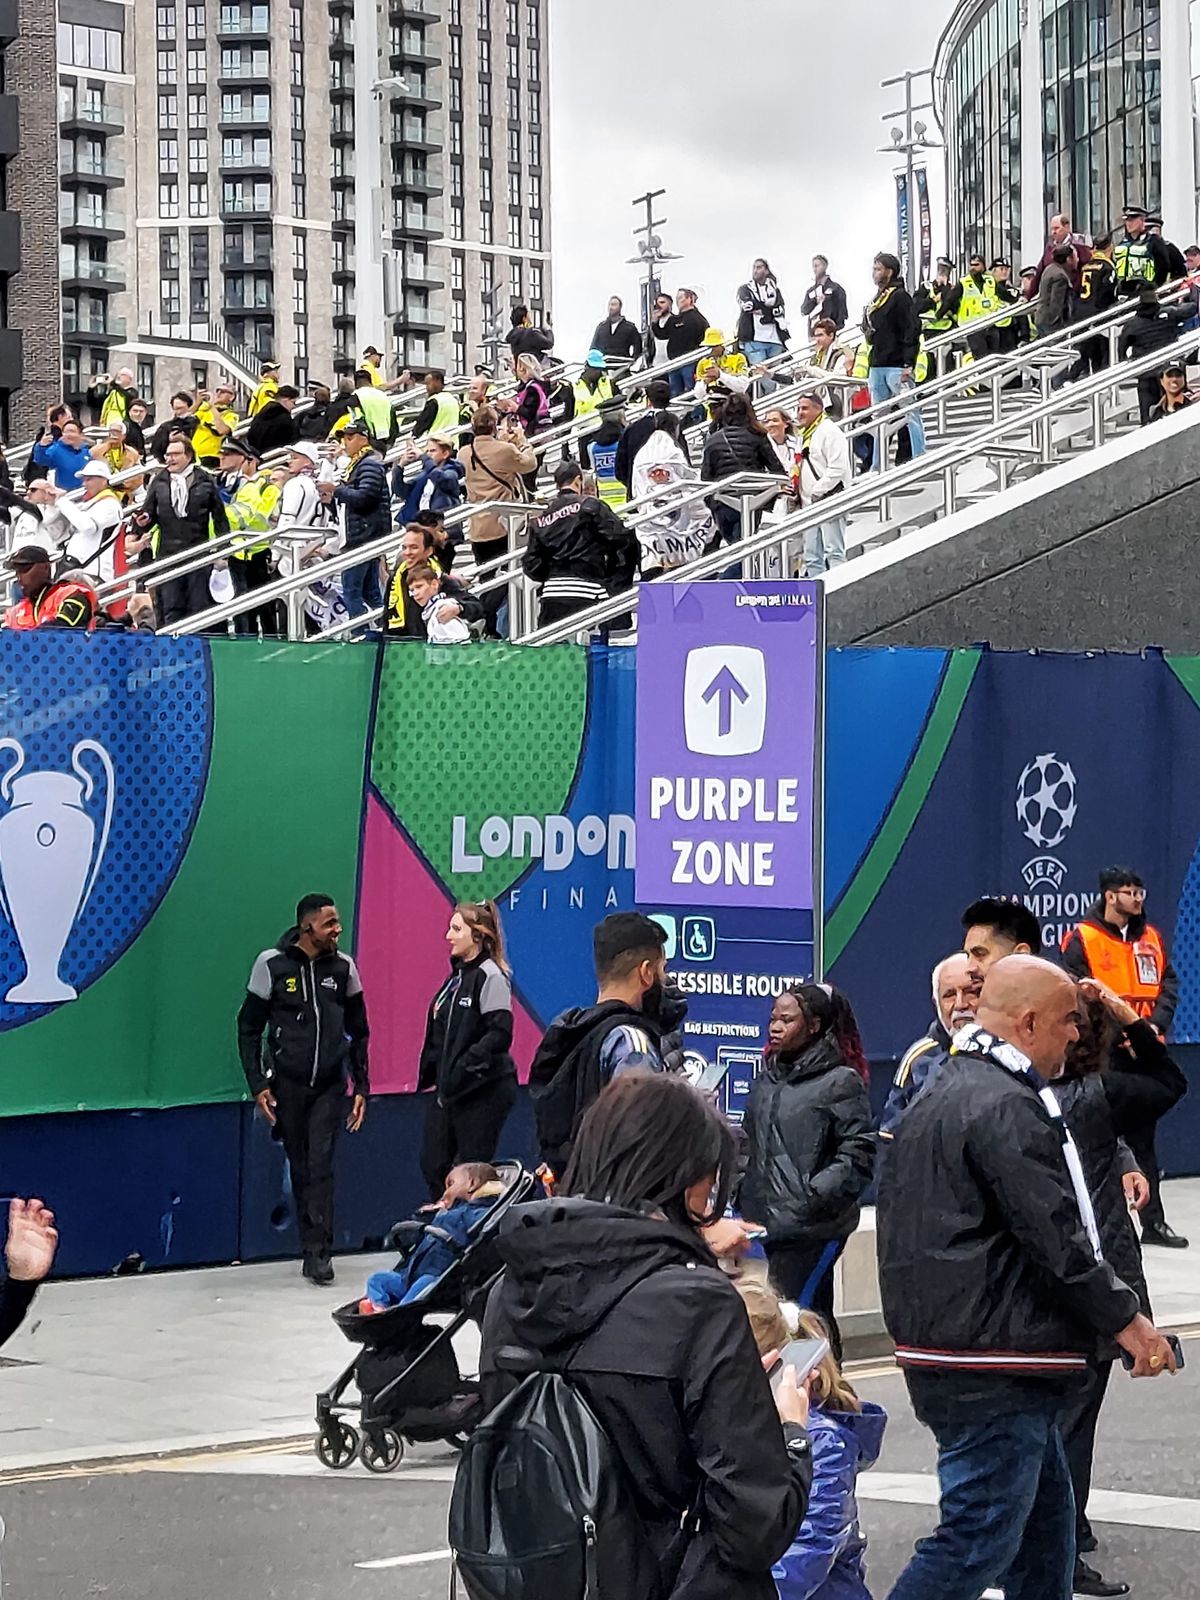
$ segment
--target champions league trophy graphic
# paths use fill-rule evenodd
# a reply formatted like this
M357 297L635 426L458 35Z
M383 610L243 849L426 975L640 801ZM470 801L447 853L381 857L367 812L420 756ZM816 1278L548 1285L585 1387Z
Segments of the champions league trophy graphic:
M75 744L70 760L75 775L46 769L19 776L25 762L25 748L14 738L0 739L0 766L4 766L5 752L14 751L17 759L0 777L0 797L9 809L0 809L0 911L10 923L23 953L26 976L9 989L4 999L13 1004L44 1005L77 999L77 990L60 977L58 968L70 933L93 888L107 848L115 798L115 777L111 756L103 746L88 738ZM105 800L101 830L85 807L95 791L96 781L80 761L88 752L98 760L105 776Z

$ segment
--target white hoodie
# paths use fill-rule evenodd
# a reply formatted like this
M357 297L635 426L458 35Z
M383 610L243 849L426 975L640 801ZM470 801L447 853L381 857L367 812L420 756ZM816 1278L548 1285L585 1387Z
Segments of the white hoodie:
M639 451L634 461L632 473L633 498L637 500L661 490L661 500L653 504L654 515L638 526L644 567L674 567L699 557L713 530L711 514L703 500L698 498L681 507L677 504L683 494L701 481L698 469L689 465L681 449L664 429L656 429Z

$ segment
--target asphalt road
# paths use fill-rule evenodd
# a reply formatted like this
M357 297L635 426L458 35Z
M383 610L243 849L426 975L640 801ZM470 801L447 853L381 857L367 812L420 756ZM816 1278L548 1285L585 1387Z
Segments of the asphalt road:
M437 1600L446 1595L445 1520L453 1458L432 1449L421 1452L388 1478L373 1478L358 1465L343 1474L328 1473L306 1455L233 1455L151 1468L139 1466L0 1483L0 1507L6 1528L0 1554L4 1593L14 1600L86 1600L97 1595L142 1600ZM1200 1593L1200 1472L1195 1444L1199 1416L1200 1344L1189 1342L1198 1357L1195 1371L1149 1384L1118 1380L1103 1421L1096 1480L1123 1521L1099 1523L1104 1571L1132 1582L1137 1600L1184 1600ZM933 1461L929 1441L907 1412L900 1380L893 1375L865 1380L862 1392L888 1406L892 1419L880 1471L895 1477L878 1486L914 1500ZM883 1596L919 1536L931 1527L932 1508L918 1503L892 1503L864 1496L863 1519L870 1538L870 1580L875 1596Z

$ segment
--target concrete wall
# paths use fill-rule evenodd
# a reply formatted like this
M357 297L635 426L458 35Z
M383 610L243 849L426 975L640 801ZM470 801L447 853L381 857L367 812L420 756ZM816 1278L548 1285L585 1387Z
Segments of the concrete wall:
M829 643L954 647L986 642L999 649L1138 650L1151 645L1184 652L1200 649L1200 539L1200 408L1199 404L1177 417L1104 446L979 505L848 564L827 581Z

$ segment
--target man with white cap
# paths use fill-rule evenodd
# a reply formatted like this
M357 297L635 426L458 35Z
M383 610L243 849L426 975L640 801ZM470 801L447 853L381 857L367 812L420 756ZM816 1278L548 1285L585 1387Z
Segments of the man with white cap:
M89 460L80 471L83 498L78 500L65 496L57 500L57 508L65 519L69 530L64 555L71 568L84 570L103 584L114 579L114 556L123 509L119 496L111 486L111 471L103 460Z
M301 440L292 449L288 464L288 476L283 484L272 555L280 575L292 576L303 568L333 556L343 547L343 530L319 494L317 484L323 472L332 483L332 465L324 461L315 442ZM305 596L305 613L319 629L346 616L340 581L336 576L310 587Z

